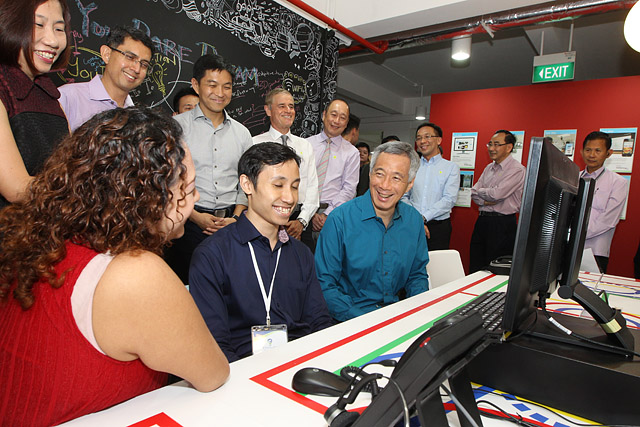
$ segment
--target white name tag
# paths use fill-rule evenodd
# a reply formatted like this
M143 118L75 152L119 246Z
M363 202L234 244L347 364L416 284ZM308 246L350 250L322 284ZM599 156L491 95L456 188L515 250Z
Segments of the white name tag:
M258 354L265 350L272 349L288 342L287 324L279 324L277 325L264 325L252 326L251 330L252 338L252 346L253 354Z

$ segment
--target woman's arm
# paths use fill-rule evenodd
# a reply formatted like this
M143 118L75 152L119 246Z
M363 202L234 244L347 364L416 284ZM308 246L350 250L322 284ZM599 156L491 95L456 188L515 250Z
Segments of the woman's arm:
M9 202L13 203L21 200L27 187L33 178L29 175L27 171L11 130L7 113L5 106L0 101L0 194Z
M229 366L226 358L213 338L189 293L179 279L161 258L149 252L119 254L114 258L98 283L93 302L93 330L98 344L107 355L121 361L140 359L147 366L155 370L171 373L188 381L199 391L211 391L223 384L229 373Z

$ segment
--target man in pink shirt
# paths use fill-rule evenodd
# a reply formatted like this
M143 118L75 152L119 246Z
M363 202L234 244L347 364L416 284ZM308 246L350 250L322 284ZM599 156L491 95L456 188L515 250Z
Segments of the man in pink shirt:
M479 207L479 216L474 227L470 245L470 273L483 269L493 260L501 256L512 255L516 237L517 225L516 214L520 208L524 184L525 168L515 159L510 155L513 150L516 140L515 136L507 130L497 130L487 145L489 157L494 161L487 166L471 191L471 198Z

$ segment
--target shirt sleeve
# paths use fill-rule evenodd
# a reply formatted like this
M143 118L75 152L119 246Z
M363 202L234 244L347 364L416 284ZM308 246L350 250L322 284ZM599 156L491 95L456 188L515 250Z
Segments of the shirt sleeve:
M354 198L359 180L359 154L358 150L349 150L348 157L346 161L345 161L342 187L336 198L331 202L330 202L328 207L324 213L328 215L332 210L344 203Z
M319 206L319 199L318 182L314 151L309 143L310 152L309 150L309 157L307 160L307 185L305 199L298 217L304 219L309 225L311 221L311 218L315 213Z
M344 245L344 237L341 231L342 220L336 215L329 215L322 229L316 246L315 259L316 269L318 280L328 307L329 312L334 319L341 321L347 320L365 313L364 311L356 307L351 296L346 293L340 283L343 261L346 256Z
M586 238L590 239L607 232L616 227L618 223L623 210L627 194L628 182L623 179L620 183L612 181L609 186L610 192L608 196L604 207L592 206L590 214L588 228ZM596 197L594 196L594 202Z
M307 286L307 291L305 300L305 304L303 312L303 321L309 324L312 331L313 332L323 329L332 325L331 317L329 313L327 305L317 278L313 257L309 251L308 265L312 267L307 269L308 275L306 278Z
M223 289L224 277L222 262L223 257L215 255L219 250L218 246L203 244L194 251L189 272L189 290L208 328L230 363L239 359L231 343L231 335L229 325L229 314L224 299L224 293Z
M428 280L428 275L426 271L426 266L429 261L428 251L425 233L417 233L418 240L415 253L410 272L405 288L408 298L426 291L429 289Z
M243 148L243 153L250 148L253 144L253 140L249 131L244 127L243 132L241 144ZM242 189L238 180L236 189L237 193L236 199L236 203L241 205L248 206L248 200L245 193Z
M439 217L450 213L457 199L460 181L460 170L458 164L452 164L452 166L444 186L442 198L435 203L427 210L424 216L429 221Z
M497 184L491 187L481 186L485 184L483 181L481 185L482 177L472 189L471 197L478 205L482 205L487 202L497 203L506 199L523 186L525 170L524 168L514 168L506 171L497 182ZM478 199L482 199L482 203L478 203Z

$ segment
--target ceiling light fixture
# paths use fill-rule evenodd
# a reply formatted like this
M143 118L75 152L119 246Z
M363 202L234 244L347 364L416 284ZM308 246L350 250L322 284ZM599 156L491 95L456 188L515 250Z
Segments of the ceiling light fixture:
M639 52L640 52L640 3L636 3L631 9L628 14L625 21L624 26L624 35L627 42L631 48Z
M452 51L451 58L457 61L461 61L469 59L471 50L471 36L463 36L452 39Z
M416 117L415 115L416 120L425 120L426 118L426 106L424 105L423 94L423 85L421 85L421 88L420 103L416 108Z

